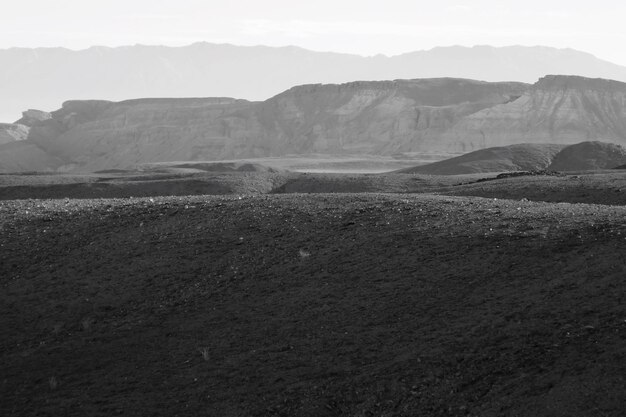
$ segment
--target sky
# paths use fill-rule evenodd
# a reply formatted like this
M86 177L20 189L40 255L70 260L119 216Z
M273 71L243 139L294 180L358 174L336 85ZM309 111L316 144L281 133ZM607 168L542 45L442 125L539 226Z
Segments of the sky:
M540 45L581 50L617 64L626 65L626 2L619 0L527 0L523 1L481 0L244 0L0 0L3 18L0 27L0 48L21 47L64 47L72 49L83 49L93 45L114 46L141 44L179 46L201 41L239 45L298 46L317 51L343 52L364 55L393 55L440 46L461 45L465 46L484 45L500 46L517 45Z

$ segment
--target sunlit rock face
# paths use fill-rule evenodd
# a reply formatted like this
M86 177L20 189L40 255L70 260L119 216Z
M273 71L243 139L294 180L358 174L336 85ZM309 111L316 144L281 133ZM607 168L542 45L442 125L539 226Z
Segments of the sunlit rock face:
M28 137L29 127L21 124L8 124L0 123L0 144L10 143L16 141L24 140Z
M21 138L52 157L66 169L89 170L131 167L145 162L218 160L288 155L335 154L388 155L428 152L464 153L495 146L503 146L520 143L569 144L592 140L626 144L626 84L613 81L567 76L546 76L533 85L518 83L494 83L450 78L364 82L340 84L297 86L263 102L221 98L141 99L118 102L94 100L65 102L61 109L47 115L43 112L23 114L28 130Z
M52 118L51 113L39 110L34 109L30 109L22 112L22 118L15 123L28 126L32 126L38 122L47 120Z
M266 118L276 122L278 134L289 139L300 149L311 152L341 152L375 154L391 154L403 152L415 152L440 149L437 143L441 134L468 115L485 108L510 101L520 96L529 86L521 83L490 83L458 79L427 79L423 80L405 80L381 82L357 82L339 85L317 85L296 87L263 103L262 110Z
M626 84L614 81L568 76L548 76L541 79L518 99L512 102L487 108L466 117L442 136L443 140L451 145L451 149L462 148L465 152L488 147L508 145L515 143L552 143L569 144L585 141L599 139L626 145Z

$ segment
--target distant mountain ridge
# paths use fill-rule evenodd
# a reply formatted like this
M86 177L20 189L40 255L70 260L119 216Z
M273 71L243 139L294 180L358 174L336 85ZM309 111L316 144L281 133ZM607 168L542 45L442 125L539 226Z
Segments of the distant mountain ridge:
M626 145L626 84L616 81L569 76L545 76L533 85L509 82L493 83L463 79L444 78L388 81L354 82L336 85L305 85L292 88L261 103L229 98L141 99L114 102L99 100L65 102L62 108L51 113L28 111L18 125L4 125L14 129L27 130L28 134L19 147L11 143L0 145L0 171L55 169L88 171L133 167L141 163L176 161L203 161L291 155L326 154L361 155L409 155L415 153L465 153L486 148L524 143L565 145L598 140Z
M55 109L66 99L101 99L117 101L141 97L234 97L251 100L265 100L295 85L341 83L357 80L384 80L441 77L467 78L489 81L515 81L532 83L546 74L578 75L626 81L626 68L596 58L590 54L569 49L513 46L496 48L487 46L465 47L441 47L389 57L381 55L370 57L346 54L311 51L296 47L247 47L222 44L196 43L185 47L145 46L139 45L113 48L97 47L76 51L60 48L15 48L0 50L0 121L13 122L24 108Z

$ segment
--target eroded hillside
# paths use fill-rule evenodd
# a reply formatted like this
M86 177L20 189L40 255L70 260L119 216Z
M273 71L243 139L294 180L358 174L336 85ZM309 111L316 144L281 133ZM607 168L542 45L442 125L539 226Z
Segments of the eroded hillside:
M307 85L293 88L264 102L252 102L227 98L142 99L119 102L99 101L68 101L48 119L29 121L26 143L33 145L32 152L45 152L47 161L58 160L57 166L43 165L21 148L0 145L3 159L12 163L0 165L0 171L15 171L17 166L30 171L52 169L89 171L116 168L127 168L150 162L218 160L289 155L331 154L392 155L431 152L464 153L492 146L503 146L520 143L571 144L589 140L602 140L626 145L626 84L614 81L565 76L548 76L532 86L520 83L491 83L459 79L436 79L357 82L338 85Z

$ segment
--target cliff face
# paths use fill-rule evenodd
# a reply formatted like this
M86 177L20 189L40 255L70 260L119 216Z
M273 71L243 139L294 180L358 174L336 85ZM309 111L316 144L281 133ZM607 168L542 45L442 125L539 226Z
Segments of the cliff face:
M296 87L265 102L260 107L260 118L266 126L271 126L272 135L289 144L292 152L390 154L402 152L439 150L437 142L440 135L464 117L480 110L513 100L521 95L529 87L524 83L492 83L455 79L428 79L424 80L403 80L383 82L357 82L340 85L316 85Z
M8 124L0 123L0 144L5 144L11 142L17 141L24 140L28 137L29 130L28 126L20 124Z
M484 109L465 118L442 136L443 141L448 143L451 149L461 149L468 151L495 146L502 146L515 143L548 143L569 144L596 139L600 139L622 144L626 144L626 84L614 81L577 77L549 76L540 80L518 99L513 102Z
M209 99L141 99L116 103L106 102L90 102L85 106L83 102L66 102L60 110L53 113L53 119L33 127L29 139L45 150L59 157L75 168L93 170L109 168L126 168L145 162L223 159L244 156L262 155L264 140L253 141L263 129L254 118L253 103L241 100L213 98Z
M140 163L165 161L216 160L315 153L387 155L416 152L468 152L489 147L523 143L569 144L598 139L626 145L626 83L562 76L549 76L532 85L517 83L490 83L459 79L439 79L356 82L338 85L307 85L293 88L261 103L227 98L142 99L119 102L99 101L69 101L48 117L30 118L26 142L49 155L64 169L95 170L110 168L128 168ZM6 152L0 144L0 153Z

